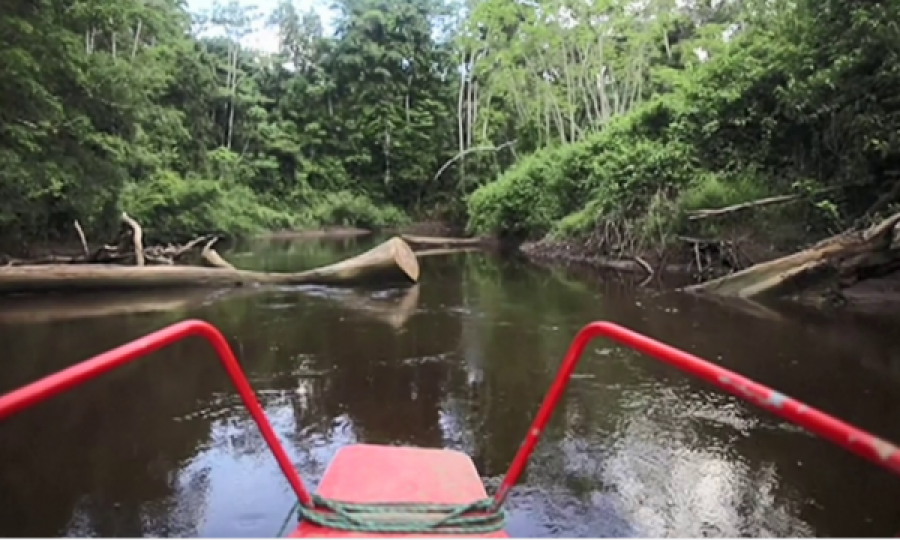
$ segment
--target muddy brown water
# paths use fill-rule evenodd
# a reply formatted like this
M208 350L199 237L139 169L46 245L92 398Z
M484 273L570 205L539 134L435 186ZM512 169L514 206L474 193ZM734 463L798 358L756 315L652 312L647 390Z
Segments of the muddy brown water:
M3 301L0 305L0 391L6 391L188 316L210 320L225 332L304 479L315 485L337 448L358 441L461 449L471 455L488 486L498 485L574 333L590 320L612 320L715 361L888 438L900 441L900 345L894 320L849 320L755 314L669 293L636 292L607 280L590 281L476 254L422 260L422 284L416 289L344 292L315 288L224 294L178 292L156 295ZM893 536L900 531L900 480L751 406L620 347L597 341L591 347L509 507L508 532L514 536ZM210 350L200 342L182 343L0 423L0 536L273 536L294 503L290 490ZM228 256L238 265L281 270L304 268L336 260L362 249L373 240L297 241L271 239L240 248Z

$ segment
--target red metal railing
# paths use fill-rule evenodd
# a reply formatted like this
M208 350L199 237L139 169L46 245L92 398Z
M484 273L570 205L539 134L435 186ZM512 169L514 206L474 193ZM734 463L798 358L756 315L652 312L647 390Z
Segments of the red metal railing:
M894 445L811 407L719 366L630 330L609 322L593 322L584 327L575 337L555 378L530 428L494 498L496 508L502 505L512 488L518 481L568 384L573 373L587 345L596 338L606 338L633 349L705 381L725 391L750 402L887 469L900 476L900 450Z
M521 476L555 409L587 345L597 337L607 338L636 350L710 383L727 392L744 399L891 471L900 475L900 450L892 444L719 366L612 323L594 322L584 327L576 336L530 428L494 498L495 507L502 505ZM0 421L20 411L175 342L193 336L205 339L213 348L301 504L311 506L312 499L269 422L236 358L222 334L210 324L199 320L189 320L170 326L42 379L0 397Z

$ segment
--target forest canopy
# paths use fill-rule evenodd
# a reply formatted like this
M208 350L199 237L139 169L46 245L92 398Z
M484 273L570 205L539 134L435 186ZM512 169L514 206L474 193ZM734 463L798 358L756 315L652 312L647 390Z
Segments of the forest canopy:
M611 0L338 0L333 28L326 30L316 12L302 12L285 0L271 14L237 1L218 3L205 13L191 13L177 0L6 0L0 19L0 241L20 245L72 237L74 220L98 236L118 227L123 209L144 225L149 237L176 237L208 232L240 234L263 230L328 226L385 227L427 217L466 223L471 232L522 238L579 237L613 225L643 242L660 242L686 228L690 211L743 203L771 196L795 195L809 202L791 211L790 220L826 231L885 212L899 193L897 161L900 125L899 3L844 0L647 0L642 2ZM279 39L277 52L253 50L245 38L262 24Z

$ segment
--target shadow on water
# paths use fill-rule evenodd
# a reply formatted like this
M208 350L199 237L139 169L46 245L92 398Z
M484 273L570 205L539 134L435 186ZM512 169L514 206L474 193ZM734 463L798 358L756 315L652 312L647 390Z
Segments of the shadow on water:
M900 440L900 348L893 346L890 321L840 320L808 315L768 317L673 294L640 294L611 282L593 283L475 254L422 260L423 284L411 290L357 291L299 288L194 299L153 310L102 311L103 298L88 307L72 301L0 304L0 340L7 351L0 369L0 392L11 389L187 316L210 320L227 335L302 475L314 485L338 447L355 441L457 448L470 453L489 486L499 483L575 332L589 320L610 319L715 361L891 439ZM509 532L515 536L885 536L900 531L900 480L731 397L609 343L592 344L521 485L511 498ZM0 509L0 536L272 536L292 505L290 491L212 353L203 343L192 341L174 346L0 424L0 490L9 495ZM377 240L328 242L274 240L236 248L229 258L239 266L290 271L333 262Z

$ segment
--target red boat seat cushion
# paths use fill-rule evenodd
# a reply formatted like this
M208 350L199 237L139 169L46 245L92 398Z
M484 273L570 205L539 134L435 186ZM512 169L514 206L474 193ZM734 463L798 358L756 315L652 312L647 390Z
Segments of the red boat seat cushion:
M466 454L450 450L358 444L341 448L328 467L317 492L321 497L356 503L399 502L445 504L464 504L487 498L486 492L472 460ZM321 538L330 537L398 537L409 536L422 538L422 534L404 535L348 532L329 529L305 521L289 536L294 538L307 537ZM427 535L446 537L508 537L505 532L499 531L489 535Z

